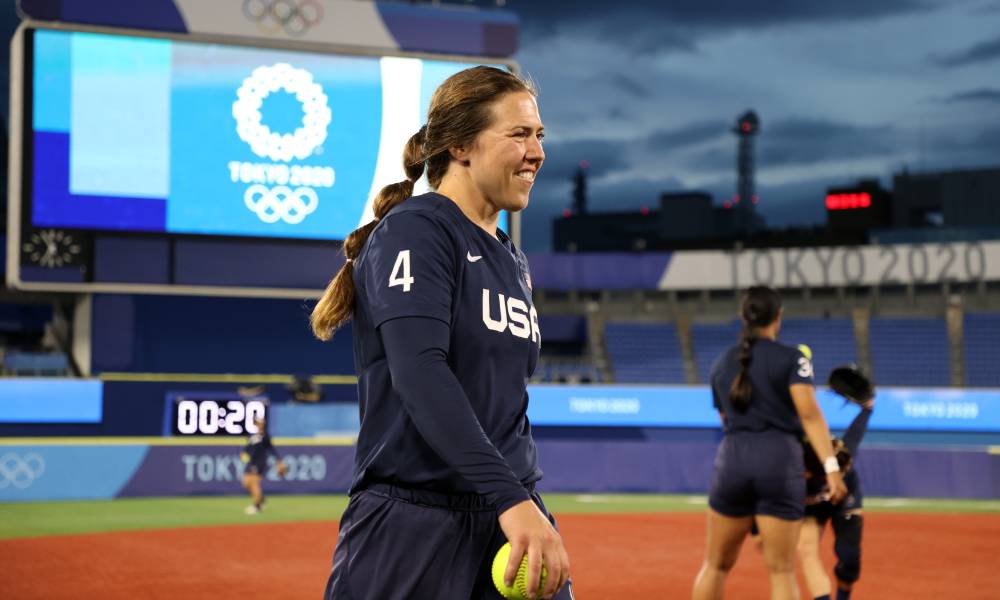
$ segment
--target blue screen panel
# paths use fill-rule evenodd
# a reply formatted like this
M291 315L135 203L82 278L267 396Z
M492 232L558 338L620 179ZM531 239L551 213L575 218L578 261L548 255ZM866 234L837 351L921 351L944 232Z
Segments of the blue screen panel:
M103 383L97 380L46 379L10 379L0 381L0 423L101 423L102 417Z
M70 138L70 193L74 195L95 195L149 198L166 198L168 194L170 132L171 46L167 40L124 38L93 34L75 33L71 37Z
M371 218L371 201L383 186L403 179L401 159L404 143L424 122L431 92L449 75L468 67L470 63L410 58L326 54L91 33L37 30L33 38L32 111L32 225L102 230L339 240ZM507 230L505 214L500 225Z
M689 428L720 427L719 416L713 407L709 388L700 386L664 386L532 385L529 389L529 418L534 425L566 426L596 426L684 427ZM1000 432L1000 390L941 389L931 388L879 388L874 413L869 423L870 430ZM843 399L826 388L817 390L817 398L831 429L844 430L859 411L855 405L845 405Z

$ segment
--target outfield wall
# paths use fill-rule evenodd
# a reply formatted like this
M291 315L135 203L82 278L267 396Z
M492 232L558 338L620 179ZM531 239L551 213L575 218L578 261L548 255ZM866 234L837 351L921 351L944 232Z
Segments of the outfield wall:
M543 440L538 443L545 478L540 487L544 490L589 493L707 493L714 462L717 441L626 440L602 441ZM1000 498L1000 451L985 447L955 448L863 447L857 462L863 493L870 496L952 498Z
M166 496L227 495L244 493L240 483L243 470L240 454L243 442L239 440L216 440L221 443L200 443L182 440L147 438L123 439L119 438L45 439L4 439L0 445L0 501L24 501ZM290 468L286 479L279 478L274 471L273 460L265 477L265 489L268 493L309 494L343 493L349 487L354 448L350 439L315 442L311 440L285 439L278 438L276 442Z
M239 381L118 381L17 379L0 382L0 475L0 501L18 501L241 493L239 452L244 442L243 436L171 436L171 398L177 394L238 396ZM706 493L721 430L706 386L601 386L531 385L529 412L544 471L543 490L582 492ZM865 495L912 497L1000 498L1000 390L883 387L857 462ZM353 384L331 377L335 384L325 386L326 396L340 401L311 404L280 402L288 393L284 383L263 383L255 394L270 397L269 428L292 468L288 479L280 480L269 471L266 484L269 493L343 493L349 487L358 421ZM859 411L822 388L817 396L833 431L842 430Z
M316 437L334 432L358 431L358 415L355 380L350 377L318 377L336 383L321 383L325 401L318 404L289 403L288 376L216 376L226 381L183 378L196 375L174 375L164 380L127 379L131 374L118 374L125 379L0 379L0 436L18 437L37 436L149 436L170 435L169 413L174 397L229 393L237 399L242 385L258 388L252 395L268 399L273 410L269 418L273 435L289 437ZM534 426L684 428L718 428L720 421L707 386L665 385L581 385L530 384L528 416ZM869 424L870 431L985 435L991 444L1000 444L1000 389L912 388L881 386L878 391L878 405ZM845 428L858 410L822 386L816 395L832 429Z
M240 485L242 465L238 457L242 441L213 439L214 444L164 438L49 438L10 438L0 441L0 501L28 501L163 496L226 495L244 493ZM550 437L540 429L537 443L545 477L540 486L541 490L592 493L706 493L719 436L715 431L681 430L649 440L622 435L622 430L588 430ZM987 447L949 448L864 447L857 462L866 496L963 498L1000 498L1000 448L991 452ZM276 444L291 468L286 480L278 478L271 468L266 475L265 488L269 494L311 494L344 493L349 488L354 452L350 439L319 441L276 437Z

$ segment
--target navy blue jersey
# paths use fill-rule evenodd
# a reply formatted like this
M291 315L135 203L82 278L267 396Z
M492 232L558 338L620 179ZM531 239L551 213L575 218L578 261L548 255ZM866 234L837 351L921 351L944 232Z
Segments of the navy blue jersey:
M872 414L872 409L862 409L852 421L843 435L842 439L852 458L852 466L844 475L844 481L849 493L853 495L860 495L860 483L856 471L853 467L856 463L860 445L867 430L868 423ZM811 459L806 461L806 468L808 473L807 492L807 502L814 502L828 491L826 475L814 452ZM808 445L808 439L803 439L804 443Z
M278 457L277 451L273 445L269 434L262 432L250 435L244 450L249 456L248 465L255 466L259 473L263 473L266 469L268 454Z
M434 192L410 198L393 208L376 226L355 262L354 356L357 373L361 417L352 493L376 482L450 493L473 493L528 497L523 487L542 478L526 412L528 399L526 386L538 360L541 339L525 257L501 230L495 238L469 220L451 200ZM414 317L433 320L448 325L447 366L461 386L453 389L468 399L442 398L431 392L414 395L411 390L397 390L389 370L382 327L390 321ZM424 381L418 387L434 390L435 381ZM432 424L423 409L434 411Z
M726 432L745 431L757 432L775 429L799 435L804 433L788 387L793 384L813 384L813 368L810 360L797 349L765 338L760 338L753 344L751 361L748 371L753 390L750 404L746 412L737 411L729 401L730 389L740 370L740 348L738 344L724 352L715 362L710 373L714 407L725 414L725 427Z

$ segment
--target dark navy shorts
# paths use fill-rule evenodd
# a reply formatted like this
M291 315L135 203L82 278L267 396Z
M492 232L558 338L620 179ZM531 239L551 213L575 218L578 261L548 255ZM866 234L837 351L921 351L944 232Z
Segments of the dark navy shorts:
M724 437L717 452L709 496L709 505L715 511L729 517L743 517L763 515L789 520L803 519L806 488L801 442L793 434L777 431L761 432L731 432Z
M496 510L477 495L451 495L379 484L374 484L352 496L340 522L340 531L333 559L333 568L323 597L327 600L402 600L425 599L470 600L502 600L492 583L491 568L493 557L506 540L499 526ZM571 586L568 582L554 598L558 600L573 600ZM555 522L536 493L532 492L532 499L555 526Z
M834 505L827 501L805 506L805 512L806 516L814 518L821 526L826 524L831 518L837 515L843 515L863 508L863 498L856 471L851 470L845 478L848 494L840 504Z

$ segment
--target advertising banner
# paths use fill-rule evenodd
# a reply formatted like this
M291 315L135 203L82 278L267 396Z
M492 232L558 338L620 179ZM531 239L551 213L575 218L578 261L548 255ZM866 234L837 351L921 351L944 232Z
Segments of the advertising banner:
M670 386L532 385L529 389L529 418L534 426L589 426L596 427L619 426L699 428L720 427L720 418L713 406L711 392L707 386ZM877 392L877 405L869 424L869 430L1000 432L1000 390L982 389L924 388L902 388L880 387ZM826 388L817 388L817 397L831 429L845 429L860 410Z
M164 445L152 447L133 475L118 493L117 497L144 496L208 495L239 494L244 492L241 483L244 465L239 457L241 446ZM290 469L283 479L276 474L274 457L269 459L269 467L263 482L266 493L292 493L297 494L346 492L350 484L354 453L354 446L279 446L278 451Z
M941 284L947 282L971 282L1000 280L1000 242L959 242L951 243L757 249L733 252L723 251L697 251L675 252L660 279L658 289L667 290L738 289L759 284L782 288L856 286L882 286L920 284Z
M15 501L76 499L105 499L114 497L143 461L148 447L144 445L88 445L70 442L58 445L48 444L0 445L0 502Z

